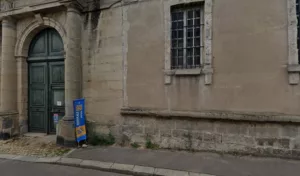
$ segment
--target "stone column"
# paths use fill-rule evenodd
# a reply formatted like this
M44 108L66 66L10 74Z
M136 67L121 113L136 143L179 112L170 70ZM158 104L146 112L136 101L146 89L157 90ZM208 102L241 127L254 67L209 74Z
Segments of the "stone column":
M67 6L67 25L66 23L67 31L67 45L66 49L65 70L65 116L59 123L57 134L57 143L64 145L71 145L75 143L75 131L74 127L73 106L73 100L76 99L81 98L81 73L82 75L81 68L81 28L82 22L81 18L80 11L77 5L72 3Z
M16 42L16 28L14 19L7 17L2 20L2 43L1 50L2 48L1 57L1 67L0 100L0 138L6 139L13 135L17 134L19 130L18 128L17 97L17 80L16 61L14 53Z
M1 71L1 75L0 98L1 107L0 111L3 112L9 112L16 111L17 109L17 92L16 94L17 86L17 80L16 61L14 53L15 52L16 38L16 30L15 21L11 18L4 18L2 21L2 42L1 65L2 67Z

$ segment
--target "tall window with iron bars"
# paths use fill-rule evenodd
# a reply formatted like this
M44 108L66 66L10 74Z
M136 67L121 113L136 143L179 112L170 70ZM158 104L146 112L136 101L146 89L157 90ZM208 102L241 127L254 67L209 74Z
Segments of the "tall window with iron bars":
M193 4L186 6L178 6L172 7L171 12L171 46L171 69L187 69L200 68L201 66L202 52L204 47L202 39L202 33L204 26L203 18L204 4Z

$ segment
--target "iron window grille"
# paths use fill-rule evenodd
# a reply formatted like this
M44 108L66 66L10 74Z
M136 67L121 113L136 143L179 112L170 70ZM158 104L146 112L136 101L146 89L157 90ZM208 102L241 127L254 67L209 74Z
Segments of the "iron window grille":
M297 41L298 57L298 62L300 65L300 54L299 50L300 42L300 9L299 0L296 0L296 8L297 24Z
M171 23L172 21L171 28L171 69L187 69L200 68L201 66L202 52L204 47L202 39L202 35L204 27L204 22L203 18L204 10L204 5L197 3L198 4L193 4L182 6L178 6L172 7L171 12Z

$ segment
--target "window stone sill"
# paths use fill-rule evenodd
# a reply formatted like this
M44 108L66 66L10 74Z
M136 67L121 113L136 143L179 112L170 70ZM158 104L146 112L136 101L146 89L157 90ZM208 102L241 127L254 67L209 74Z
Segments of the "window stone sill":
M165 71L165 75L172 76L174 76L179 75L177 76L184 75L199 75L206 74L211 73L209 74L213 73L213 69L211 68L207 69L209 68L198 68L194 69L183 69L171 70L167 70Z
M170 70L166 70L164 71L165 77L165 84L171 84L171 77L174 76L195 76L204 75L205 77L205 83L206 85L210 85L212 81L213 68L210 67L210 66L206 66L202 68L188 69L184 69Z
M166 75L170 76L179 75L177 76L184 75L200 75L202 70L203 69L197 68L199 69L186 69L170 70L165 72Z

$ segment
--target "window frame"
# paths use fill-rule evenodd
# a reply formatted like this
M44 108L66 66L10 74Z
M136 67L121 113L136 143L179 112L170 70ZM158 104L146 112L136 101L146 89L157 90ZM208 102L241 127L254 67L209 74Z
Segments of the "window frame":
M177 62L175 65L173 64L174 60L172 53L171 56L171 68L172 70L187 69L194 69L201 68L203 57L204 44L203 40L204 22L204 4L202 3L198 3L187 6L183 6L181 5L177 6L173 6L171 9L171 18L174 13L178 13L182 12L183 16L182 20L175 20L171 19L171 30L172 34L171 39L172 44L171 45L171 54L175 49L177 54L177 59L176 57ZM183 43L182 47L178 47L178 43L177 42L177 47L173 48L173 40L177 41L181 39L182 39ZM179 21L183 21L183 25L182 28L174 28L176 29L174 31L173 25L174 22L178 24ZM182 38L178 37L178 32L176 37L173 38L173 32L176 31L174 32L182 31L183 33ZM179 50L182 50L183 55L182 58L182 64L178 64L180 58L178 54ZM192 37L188 37L187 35L187 31L192 29L193 33ZM192 56L189 57L187 53L187 49L192 49ZM188 46L188 42L186 41L189 39L193 41L193 45L192 46ZM188 13L192 11L193 13L193 17L189 19L188 17ZM189 20L193 20L193 24L194 25L190 26L187 24ZM199 36L195 36L195 30L197 29L200 31ZM196 10L199 10L199 17L195 17L195 14L194 14ZM199 19L199 26L195 26L195 20ZM199 39L199 45L195 45L195 39ZM190 57L190 60L192 57L192 64L187 64ZM199 57L199 64L196 63L196 57ZM199 49L199 54L195 54L195 50Z
M300 22L298 22L297 12L297 7L296 2L300 2L299 0L287 0L287 4L288 10L287 8L288 16L288 62L287 67L289 84L294 85L295 85L299 84L299 80L300 66L299 62L300 58L299 57L298 48L300 48L297 43L298 43L298 33L298 23L300 24Z
M195 76L204 75L204 80L206 85L212 84L212 75L213 73L212 62L212 12L213 0L186 0L183 2L180 0L170 0L164 2L164 10L165 32L165 66L164 70L165 78L165 84L171 84L172 77L180 75L191 76ZM171 24L172 24L171 17L172 8L176 6L184 6L194 3L199 6L203 3L202 7L203 11L203 23L204 21L203 31L201 31L202 38L200 39L202 43L203 47L203 51L200 52L201 57L200 64L200 68L176 69L171 69L171 40L172 42L171 33L172 35Z

